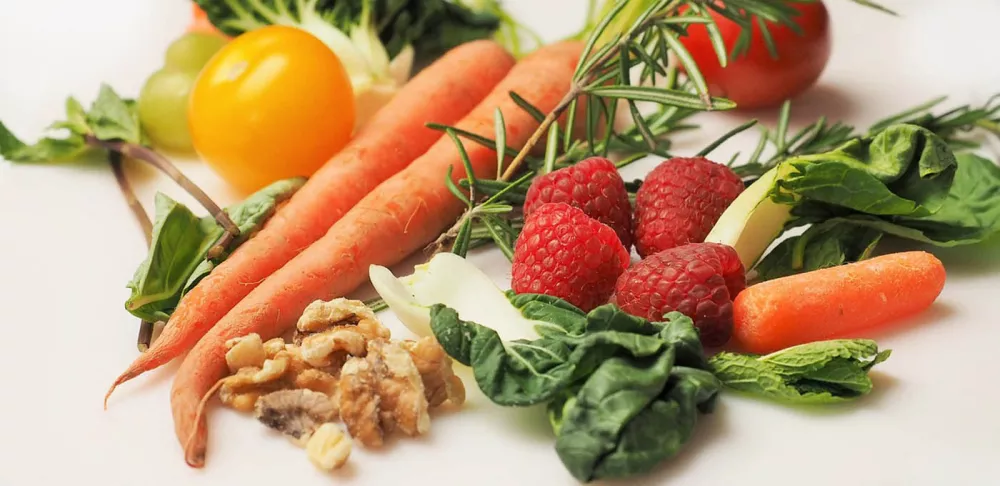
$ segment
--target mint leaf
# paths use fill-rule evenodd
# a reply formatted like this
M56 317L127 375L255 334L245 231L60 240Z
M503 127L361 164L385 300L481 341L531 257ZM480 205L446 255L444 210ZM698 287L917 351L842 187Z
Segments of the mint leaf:
M55 121L49 128L52 130L62 129L66 129L75 134L82 134L89 133L89 129L87 125L86 112L81 103L73 97L69 97L66 101L65 107L66 109L66 120Z
M89 149L81 135L71 133L64 139L52 138L43 138L32 145L27 145L15 136L4 124L0 121L0 156L12 162L27 162L31 163L46 162L61 162L73 160L77 158Z
M792 347L763 357L725 352L720 353L709 360L714 373L725 386L735 390L779 402L819 404L849 400L869 393L873 387L868 371L876 364L888 358L891 351L885 350L880 352L875 341L861 339L851 340L844 339L816 342Z
M131 143L142 144L143 136L139 123L137 110L122 98L108 85L102 84L97 98L92 105L90 110L86 115L87 126L93 135L102 140L120 140Z

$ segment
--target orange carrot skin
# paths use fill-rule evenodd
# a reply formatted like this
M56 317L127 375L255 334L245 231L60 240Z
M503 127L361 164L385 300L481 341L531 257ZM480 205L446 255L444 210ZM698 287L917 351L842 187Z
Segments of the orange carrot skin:
M931 254L919 250L885 255L858 262L780 278L750 286L739 294L734 302L734 342L741 350L758 354L765 354L792 346L825 339L858 337L858 333L872 331L923 311L934 302L944 287L946 274L943 264Z
M392 265L434 239L461 215L464 205L448 191L444 182L449 167L453 168L456 181L466 174L454 142L445 135L414 163L382 184L332 227L326 235L258 286L195 346L183 362L175 377L171 397L176 434L185 450L185 460L193 467L203 466L207 435L206 425L195 420L198 403L215 382L226 374L225 341L254 332L266 339L278 336L292 327L307 305L318 299L331 299L350 292L367 279L369 265ZM492 139L494 110L499 107L503 113L507 130L507 143L514 147L522 146L540 124L511 100L508 92L515 91L543 111L550 112L566 93L583 46L575 41L545 46L521 61L484 101L456 126ZM478 178L496 177L496 155L494 151L472 142L463 142Z
M467 43L455 48L412 79L343 150L316 172L306 183L266 224L259 233L242 245L181 300L160 337L116 381L108 395L120 384L166 363L187 351L232 308L267 277L325 234L330 227L368 193L382 182L403 169L440 138L440 133L425 126L427 122L456 123L486 97L515 64L514 58L495 42L482 40Z

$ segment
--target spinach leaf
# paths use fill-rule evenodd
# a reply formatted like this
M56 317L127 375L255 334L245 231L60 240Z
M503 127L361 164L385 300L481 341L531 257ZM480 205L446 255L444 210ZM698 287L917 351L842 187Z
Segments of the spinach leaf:
M556 443L556 452L575 479L586 482L597 479L630 477L648 472L661 462L675 455L692 434L699 411L710 411L720 387L718 380L707 371L674 366L674 353L671 347L656 357L641 359L617 357L603 363L584 383L571 402L565 402Z
M472 367L478 386L492 402L506 406L523 406L547 402L550 423L557 436L556 451L569 471L580 480L631 476L648 471L658 463L676 454L692 433L697 414L710 412L721 383L710 373L693 320L677 312L666 315L663 322L651 322L627 314L609 303L586 314L561 300L545 296L526 294L509 296L514 306L530 319L550 318L551 326L538 326L538 339L504 342L494 330L460 318L454 310L440 304L431 307L431 330L450 357Z
M956 157L958 163L956 172L948 194L935 213L922 216L877 216L811 203L802 204L794 210L797 219L792 225L814 223L802 235L789 238L781 242L757 264L756 269L761 281L793 274L862 260L869 257L884 233L936 246L949 247L979 243L1000 231L1000 168L992 161L970 153L960 153Z
M927 129L913 125L892 125L872 138L856 138L829 152L792 158L783 163L785 172L772 191L771 196L774 201L792 204L804 200L832 205L868 214L900 216L926 216L934 213L942 206L949 192L957 165L955 157L945 142Z
M769 280L794 274L836 266L869 258L883 235L882 231L872 228L844 223L837 220L831 220L824 223L812 226L801 235L788 238L782 241L756 265L758 280Z
M761 357L727 352L720 353L709 360L714 374L726 387L772 400L793 403L828 403L849 400L870 393L873 385L867 373L873 366L888 359L891 350L879 351L877 344L869 339L823 341L796 346Z
M610 478L634 476L648 472L661 462L677 454L693 433L698 413L708 413L713 411L721 384L710 372L698 369L675 366L671 371L666 391L657 397L623 428L613 451L602 458L593 472L593 478Z
M431 328L442 347L455 360L472 368L477 384L486 396L496 404L508 406L529 406L547 401L570 383L575 368L570 361L571 350L564 342L550 338L541 338L533 341L519 340L505 343L494 330L472 322L462 321L454 310L437 303L430 310Z
M158 192L155 199L156 215L149 254L137 269L132 279L127 285L131 293L125 304L126 309L134 315L149 322L167 320L182 297L233 251L255 233L267 221L280 203L288 199L304 182L305 178L293 178L276 182L258 191L242 202L227 208L227 212L240 230L240 235L217 255L209 257L209 253L223 235L224 231L212 216L196 217L187 207Z

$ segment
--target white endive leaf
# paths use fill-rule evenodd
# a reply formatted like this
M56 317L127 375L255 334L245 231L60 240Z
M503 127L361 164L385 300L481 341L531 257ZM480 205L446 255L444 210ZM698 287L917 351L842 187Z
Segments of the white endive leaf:
M463 320L472 321L496 330L504 341L538 338L534 326L548 323L527 319L514 307L501 289L493 282L491 278L466 259L451 253L441 253L434 256L428 263L416 266L413 274L397 279L388 268L375 265L370 267L370 279L375 289L403 324L418 336L431 336L429 308L435 304L442 304L455 310Z

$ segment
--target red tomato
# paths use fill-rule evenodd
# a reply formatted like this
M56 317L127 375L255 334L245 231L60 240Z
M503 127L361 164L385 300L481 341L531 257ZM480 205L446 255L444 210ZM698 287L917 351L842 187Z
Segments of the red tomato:
M831 33L828 12L822 1L793 5L801 14L793 18L802 30L801 36L788 26L768 22L768 29L776 47L777 59L771 57L757 23L753 24L749 51L730 62L725 68L721 67L704 24L695 24L688 28L689 36L681 37L681 41L690 52L706 80L711 94L724 97L736 102L739 108L758 108L776 105L801 93L814 84L828 63L831 50ZM731 51L741 30L738 25L711 10L712 15L718 26L727 49Z

